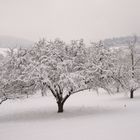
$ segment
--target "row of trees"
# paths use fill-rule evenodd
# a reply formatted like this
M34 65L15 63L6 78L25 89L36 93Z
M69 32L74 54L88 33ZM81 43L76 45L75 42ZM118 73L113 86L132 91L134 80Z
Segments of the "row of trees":
M140 83L139 64L140 57L136 54L135 50L136 42L136 37L128 43L128 49L113 49L105 47L101 41L97 43L92 43L88 46L86 46L83 40L73 40L69 45L59 39L55 39L54 41L47 41L43 39L36 43L32 48L28 48L10 49L5 57L1 58L0 65L0 104L9 99L24 98L35 94L37 90L41 91L42 96L46 95L46 90L50 90L55 99L58 106L58 112L63 112L63 108L64 104L69 97L73 94L77 93L81 91L89 89L98 90L98 88L103 88L109 93L113 93L115 88L116 88L119 93L120 88L124 90L128 90L130 93L130 97L133 98L133 94L136 89L139 88Z

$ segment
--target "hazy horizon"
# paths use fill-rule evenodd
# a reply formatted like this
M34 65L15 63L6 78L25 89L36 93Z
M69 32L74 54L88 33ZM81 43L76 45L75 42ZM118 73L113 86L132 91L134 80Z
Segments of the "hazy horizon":
M88 41L92 40L96 40L113 37L130 35L135 34L140 35L139 24L140 26L140 7L139 9L140 1L138 0L79 0L22 0L0 0L0 15L1 19L0 28L0 35L11 36L28 39L34 41L36 41L41 38L44 37L48 39L53 39L58 37L66 41L83 38Z

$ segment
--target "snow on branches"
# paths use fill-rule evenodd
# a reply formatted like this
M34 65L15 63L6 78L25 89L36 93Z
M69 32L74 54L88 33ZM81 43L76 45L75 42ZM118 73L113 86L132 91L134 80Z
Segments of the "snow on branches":
M128 54L125 56L122 50L118 50L112 49L105 47L102 41L95 43L91 43L90 46L86 46L83 39L79 40L73 40L68 44L59 39L56 39L52 41L47 41L43 39L35 43L33 47L29 48L10 49L7 53L7 56L3 57L0 63L0 75L1 83L0 87L1 93L0 92L1 103L8 99L17 98L21 98L30 95L34 94L36 90L41 90L42 96L46 95L46 91L50 90L56 101L58 105L58 112L63 112L63 106L65 102L72 94L77 93L84 90L91 89L97 90L98 88L102 88L110 93L111 89L114 85L118 88L119 86L127 88L132 91L136 90L139 86L139 80L140 82L138 66L140 58L139 60L138 54L135 58L133 43L128 47Z

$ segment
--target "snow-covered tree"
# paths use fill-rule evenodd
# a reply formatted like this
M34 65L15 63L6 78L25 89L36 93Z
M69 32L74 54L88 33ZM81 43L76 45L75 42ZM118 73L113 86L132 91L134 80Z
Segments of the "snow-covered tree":
M139 68L137 67L139 62L140 62L140 58L138 53L137 55L136 49L137 37L135 36L134 35L133 39L128 42L128 47L129 53L127 59L127 64L125 76L126 77L125 81L126 87L127 85L130 92L130 98L132 98L135 96L133 95L135 90L137 90L140 86L140 79L139 72Z
M124 89L123 79L125 78L123 78L125 67L126 61L125 57L126 59L126 50L123 48L124 49L120 48L116 48L118 49L114 49L112 50L112 54L113 54L115 59L114 60L113 65L114 63L114 66L112 70L112 77L113 81L112 83L112 87L115 87L117 93L120 92L120 88Z
M29 79L28 74L28 65L29 67L28 54L27 49L24 49L20 48L20 49L13 50L15 49L11 49L7 52L7 56L4 59L0 66L0 76L1 82L0 93L1 103L6 100L9 99L23 98L24 97L30 95L28 94L33 94L34 89L35 85L35 83L33 79Z
M112 73L112 69L114 66L114 62L113 64L114 58L111 51L103 45L102 41L97 42L99 43L92 43L90 47L88 49L87 47L88 55L88 62L86 64L86 84L91 88L98 90L98 88L102 88L109 92L109 93L111 92L110 87L112 83L112 76L111 78Z
M136 39L135 39L129 43L128 53L124 55L121 50L117 51L111 49L104 46L104 44L100 41L96 43L91 43L91 45L87 47L84 42L83 39L79 40L73 40L68 44L67 44L59 39L55 39L54 41L47 41L43 39L39 41L32 47L27 49L28 48L11 49L7 52L7 56L3 58L0 62L0 95L1 103L8 99L23 98L26 96L34 94L37 90L41 90L42 96L46 95L46 91L50 90L56 101L58 108L58 112L63 112L63 108L64 104L69 97L73 94L84 90L91 89L98 90L98 88L102 88L111 93L114 84L118 89L120 85L124 88L129 90L131 94L131 98L133 98L133 92L139 87L140 79L140 73L138 68L139 62L139 55L136 55L135 48Z
M130 93L130 98L133 98L134 96L134 91L138 89L140 85L140 71L139 67L140 63L140 58L138 53L137 52L136 44L137 42L137 37L135 36L134 35L133 39L128 42L128 48L124 48L119 50L122 52L117 52L117 53L116 57L118 58L116 62L115 61L115 65L113 73L113 79L120 84L123 88L124 89L128 90ZM122 53L123 52L125 53Z
M84 45L83 40L73 41L68 45L66 44L62 41L58 39L53 40L55 41L50 41L48 42L44 40L40 40L34 47L31 54L32 60L36 63L36 67L33 68L32 72L32 76L36 77L37 81L40 79L46 87L50 90L52 94L55 98L58 106L58 112L63 112L63 106L65 102L70 96L71 95L77 92L87 89L87 88L84 81L84 66L86 62L85 60L86 54L85 48Z

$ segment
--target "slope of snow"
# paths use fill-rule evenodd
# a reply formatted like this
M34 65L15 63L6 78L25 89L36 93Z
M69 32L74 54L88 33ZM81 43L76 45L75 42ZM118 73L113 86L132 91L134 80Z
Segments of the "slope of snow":
M52 96L41 98L43 97L35 97L23 100L11 101L6 102L0 106L0 139L3 140L133 140L139 140L140 138L139 134L140 126L140 94L138 90L134 99L130 99L126 94L106 95L107 94L98 95L92 91L87 91L79 94L80 95L76 94L70 97L64 106L65 112L61 114L56 113L57 109L56 104Z

